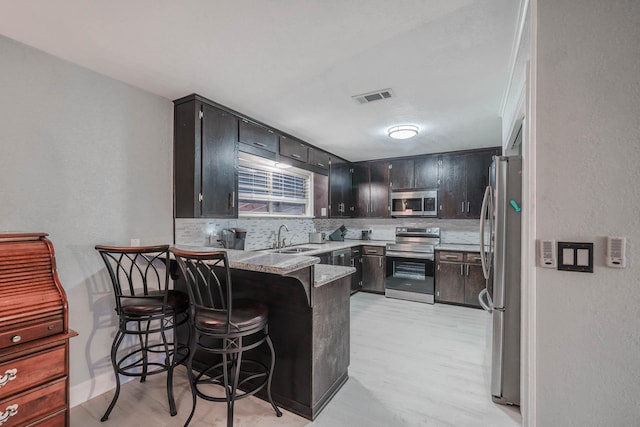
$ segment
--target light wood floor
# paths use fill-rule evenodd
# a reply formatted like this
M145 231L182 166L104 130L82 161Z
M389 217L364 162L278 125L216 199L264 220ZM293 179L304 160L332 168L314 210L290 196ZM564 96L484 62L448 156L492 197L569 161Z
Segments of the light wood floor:
M389 299L374 294L358 293L351 298L351 357L348 381L313 423L285 410L283 417L277 418L269 405L257 398L244 399L236 403L235 427L260 426L299 427L304 426L339 427L468 426L514 427L522 425L519 409L493 404L490 397L490 316L482 310L443 305L432 305ZM71 426L76 427L182 426L191 409L191 397L184 368L176 372L175 387L178 413L174 418L169 415L166 399L164 375L154 376L141 385L138 381L131 381L124 385L118 402L106 423L98 421L113 395L111 391L71 409ZM226 426L226 411L223 405L199 400L192 426Z

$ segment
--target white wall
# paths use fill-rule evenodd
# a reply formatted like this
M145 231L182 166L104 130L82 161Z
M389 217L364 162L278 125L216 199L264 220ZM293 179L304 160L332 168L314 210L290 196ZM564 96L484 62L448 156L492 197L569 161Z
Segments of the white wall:
M56 58L0 36L0 230L42 231L49 233L55 248L59 275L69 299L70 324L80 335L71 341L71 370L72 404L110 388L113 378L108 355L115 323L110 290L101 260L93 248L96 243L128 244L132 237L140 238L144 243L172 242L172 104L169 100L153 95Z
M633 0L537 0L536 107L535 139L537 166L536 171L536 238L595 243L595 270L593 274L568 272L538 268L535 281L536 291L536 417L538 426L623 426L640 425L640 253L640 83L640 2ZM628 236L627 268L622 270L606 268L604 264L605 236Z

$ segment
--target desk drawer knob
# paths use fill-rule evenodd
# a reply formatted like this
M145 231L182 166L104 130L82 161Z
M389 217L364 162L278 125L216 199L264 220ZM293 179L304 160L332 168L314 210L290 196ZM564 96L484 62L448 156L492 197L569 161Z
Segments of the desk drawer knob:
M21 337L20 335L16 335L12 337L11 336L11 340L13 343L17 343L21 341Z
M7 412L4 412L0 411L0 425L1 425L8 421L10 417L15 416L18 412L18 404L14 404L7 406L6 411Z
M9 381L14 380L17 376L17 372L19 371L15 368L13 368L5 371L4 375L0 377L0 387L2 387L8 383Z

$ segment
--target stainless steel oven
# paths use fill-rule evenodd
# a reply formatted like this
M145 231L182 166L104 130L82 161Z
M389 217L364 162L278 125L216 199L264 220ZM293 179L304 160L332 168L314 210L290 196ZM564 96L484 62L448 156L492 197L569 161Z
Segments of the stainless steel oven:
M410 217L414 216L427 217L437 217L437 190L424 190L426 191L404 192L392 192L391 197L391 215L394 217Z
M385 297L402 299L433 304L435 287L434 272L434 248L439 242L440 228L423 228L397 227L396 232L396 243L387 245L386 253L387 273L385 284Z

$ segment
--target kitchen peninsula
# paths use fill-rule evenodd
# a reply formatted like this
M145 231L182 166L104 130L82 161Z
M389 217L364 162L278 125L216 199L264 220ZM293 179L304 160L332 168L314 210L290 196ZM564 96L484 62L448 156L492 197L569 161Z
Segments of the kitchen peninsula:
M348 378L349 353L350 349L349 322L350 275L356 270L351 267L321 265L318 257L256 251L227 250L233 283L234 298L248 298L263 302L269 306L269 332L275 348L276 360L272 385L273 398L278 406L312 420L317 416ZM172 270L178 290L186 285L178 276L177 265ZM184 250L206 251L212 248L175 245ZM197 366L198 355L193 362Z

